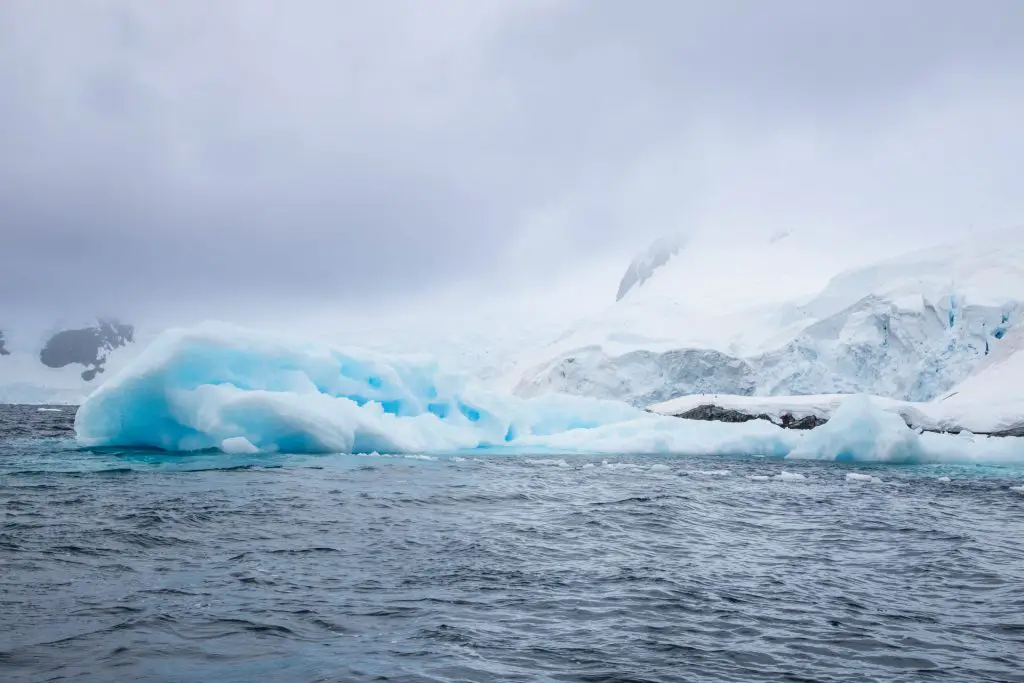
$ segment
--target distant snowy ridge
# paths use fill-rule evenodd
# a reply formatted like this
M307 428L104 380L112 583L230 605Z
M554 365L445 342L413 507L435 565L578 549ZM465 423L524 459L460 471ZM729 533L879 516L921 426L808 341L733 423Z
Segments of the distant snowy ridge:
M115 320L101 320L95 325L78 329L65 329L51 336L43 347L39 354L40 362L49 368L60 368L75 364L81 365L87 368L81 374L82 379L88 382L93 380L97 374L104 372L106 361L112 351L134 342L135 326L122 324Z
M97 387L96 378L109 369L118 370L129 358L134 357L135 327L110 319L99 319L83 324L63 326L39 336L19 329L0 331L0 403L59 404L78 404Z
M640 407L690 394L713 393L753 396L866 393L917 402L932 400L966 378L994 351L1020 321L1024 302L1024 235L1006 234L995 240L926 250L841 273L813 296L801 302L763 303L748 308L707 305L695 309L689 301L704 289L727 288L729 282L687 281L681 255L658 270L641 290L615 304L604 315L575 326L554 343L537 352L514 386L518 394L532 397L550 391L624 400ZM778 262L797 269L802 265L784 240L764 250L761 278L746 285L754 293ZM757 254L738 249L732 275L757 266Z

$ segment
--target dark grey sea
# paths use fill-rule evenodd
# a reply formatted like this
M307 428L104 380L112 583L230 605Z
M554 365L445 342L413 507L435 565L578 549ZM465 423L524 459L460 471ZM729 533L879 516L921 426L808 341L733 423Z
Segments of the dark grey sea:
M0 681L304 682L327 681L1024 681L1024 519L1023 470L987 467L906 467L678 457L554 457L491 455L474 457L240 456L80 450L73 440L73 408L0 407Z

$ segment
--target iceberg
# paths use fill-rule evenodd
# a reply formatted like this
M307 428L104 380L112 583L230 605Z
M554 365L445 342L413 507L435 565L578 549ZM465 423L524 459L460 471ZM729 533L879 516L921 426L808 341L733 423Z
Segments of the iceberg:
M527 398L487 389L442 371L433 359L413 356L389 356L361 349L344 348L209 322L195 328L166 331L124 370L97 389L78 410L75 423L77 438L84 447L137 447L176 451L217 450L227 453L327 453L454 454L467 451L543 454L606 453L838 458L868 461L1024 461L1024 439L973 439L931 434L919 436L898 417L860 399L841 406L828 424L808 432L789 431L762 419L738 424L690 421L644 411L623 402L558 394Z
M259 452L323 453L448 453L471 449L513 449L517 451L747 453L786 455L793 437L769 425L752 425L740 430L724 425L693 425L645 412L621 402L554 394L529 400L488 390L443 372L428 358L388 356L361 349L341 348L210 322L197 328L166 331L126 369L95 391L78 410L75 426L78 439L84 446L131 446L176 451L214 449L232 453Z
M888 411L877 405L867 395L850 396L842 403L828 422L811 430L789 456L795 459L819 459L843 461L863 461L867 460L895 463L910 463L923 461L923 452L918 433L910 428L899 415Z

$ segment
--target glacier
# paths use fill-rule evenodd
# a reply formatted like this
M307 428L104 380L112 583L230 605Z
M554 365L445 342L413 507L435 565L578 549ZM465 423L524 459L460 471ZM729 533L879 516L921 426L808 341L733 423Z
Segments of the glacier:
M957 244L927 249L852 268L830 278L794 275L814 269L792 237L767 244L735 244L716 252L687 247L667 255L667 259L603 312L574 323L556 340L525 355L505 384L521 396L540 396L548 391L623 400L640 407L691 394L714 393L754 396L867 393L911 402L931 401L971 375L1021 322L1024 311L1024 235L1012 230Z
M1003 342L964 380L942 395L928 402L911 402L885 397L871 397L874 404L883 411L896 415L910 428L939 433L971 432L976 434L1000 436L1024 436L1024 328L1017 328L1008 333ZM728 421L761 418L778 425L800 427L833 420L851 396L842 394L775 396L756 396L717 394L694 394L680 397L647 407L650 412L690 419L722 419Z
M217 450L234 454L265 452L454 454L468 451L520 453L630 453L835 458L892 461L894 451L890 444L917 444L916 450L899 447L900 462L1024 462L1024 439L966 439L945 435L918 435L867 400L854 400L829 430L801 433L782 429L764 420L735 424L693 422L651 413L622 402L552 393L530 399L476 385L462 376L443 373L436 362L424 356L393 356L245 329L221 323L207 323L193 328L168 330L131 363L90 395L75 416L77 438L84 447L136 447L178 451Z

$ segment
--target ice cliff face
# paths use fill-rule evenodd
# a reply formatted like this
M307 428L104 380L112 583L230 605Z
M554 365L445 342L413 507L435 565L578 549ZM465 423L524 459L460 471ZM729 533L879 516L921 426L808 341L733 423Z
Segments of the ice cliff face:
M833 278L818 294L804 301L729 310L714 314L696 312L686 305L692 290L680 286L677 296L645 297L644 290L667 289L656 280L673 276L676 259L661 268L641 291L616 303L601 319L589 321L569 332L523 375L516 392L528 396L554 391L625 400L640 406L694 393L723 393L743 395L777 395L863 392L913 401L930 400L969 376L1020 321L1024 299L1024 239L1012 235L993 243L964 245L924 251L846 272ZM729 286L706 281L705 287Z

